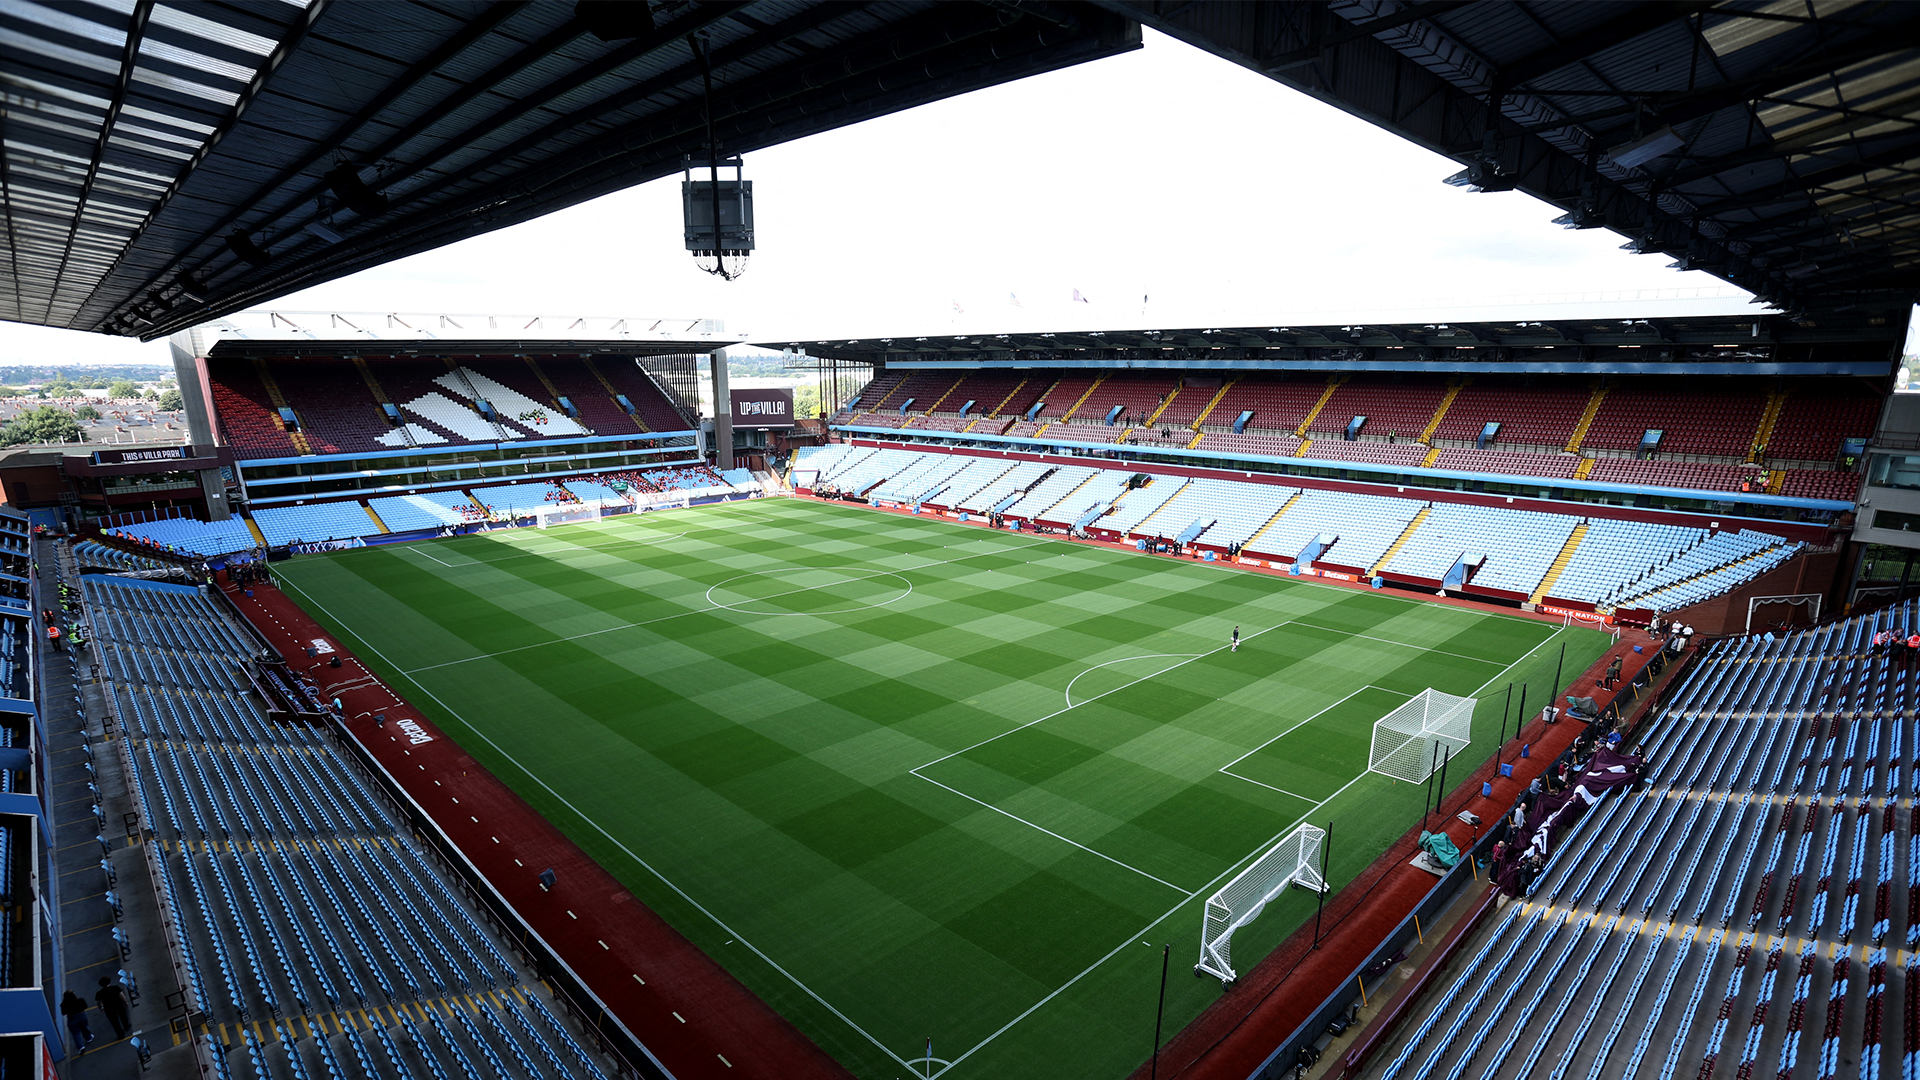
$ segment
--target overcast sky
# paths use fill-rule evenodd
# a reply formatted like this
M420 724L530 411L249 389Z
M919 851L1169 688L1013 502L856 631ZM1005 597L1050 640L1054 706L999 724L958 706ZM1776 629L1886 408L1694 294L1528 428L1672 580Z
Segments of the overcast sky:
M279 309L713 317L760 340L988 331L1232 325L1467 318L1466 309L1553 298L1552 318L1606 295L1668 307L1689 290L1721 294L1712 309L1750 312L1744 296L1704 273L1666 270L1667 257L1626 254L1610 230L1566 231L1549 223L1560 210L1519 193L1475 194L1440 183L1460 166L1256 74L1149 31L1144 50L983 91L747 155L747 176L755 182L758 250L744 278L730 284L700 273L682 248L678 176L281 298ZM168 360L164 347L0 323L0 362Z

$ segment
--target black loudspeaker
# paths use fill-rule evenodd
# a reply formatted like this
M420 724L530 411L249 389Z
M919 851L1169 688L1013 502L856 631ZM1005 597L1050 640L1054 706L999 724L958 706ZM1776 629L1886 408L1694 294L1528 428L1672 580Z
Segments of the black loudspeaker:
M636 38L652 33L655 27L649 4L632 2L628 0L581 0L574 8L575 18L593 35L606 42Z
M227 236L225 243L228 249L239 259L255 267L265 267L273 260L272 253L256 244L246 232L237 230Z
M387 196L374 190L361 178L357 167L351 164L341 164L325 174L324 179L332 191L345 207L363 217L372 217L383 213L389 208L389 201Z

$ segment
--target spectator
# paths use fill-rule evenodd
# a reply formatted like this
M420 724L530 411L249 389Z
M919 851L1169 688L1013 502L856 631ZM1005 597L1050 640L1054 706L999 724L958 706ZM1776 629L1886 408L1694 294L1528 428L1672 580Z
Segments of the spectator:
M114 1028L116 1039L124 1038L131 1027L130 1007L125 990L110 977L100 977L99 982L100 989L95 993L95 1000Z
M60 1011L66 1022L76 1053L84 1050L94 1039L86 1015L88 1004L72 990L67 990L61 1002Z

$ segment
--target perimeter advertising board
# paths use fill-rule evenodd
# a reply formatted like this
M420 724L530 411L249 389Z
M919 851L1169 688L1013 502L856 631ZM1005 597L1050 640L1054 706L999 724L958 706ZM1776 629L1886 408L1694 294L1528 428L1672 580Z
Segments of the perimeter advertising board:
M729 389L732 424L737 428L784 428L794 426L793 391L789 388L766 388L762 389Z

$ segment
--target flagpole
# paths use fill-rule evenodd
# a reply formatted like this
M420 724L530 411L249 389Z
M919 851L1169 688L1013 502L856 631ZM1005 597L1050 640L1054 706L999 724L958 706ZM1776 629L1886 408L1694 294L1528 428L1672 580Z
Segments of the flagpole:
M1150 1080L1157 1080L1157 1056L1161 1038L1164 1013L1164 1002L1170 953L1170 944L1163 946L1163 967L1161 977L1152 1055L1150 1059Z

